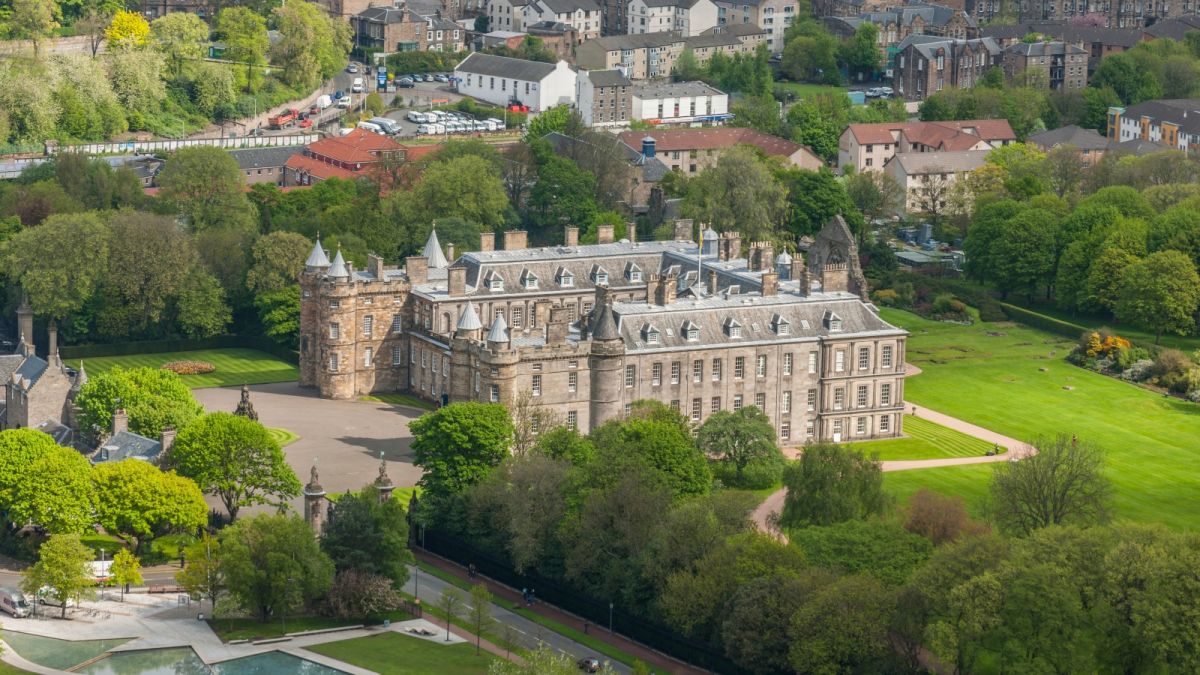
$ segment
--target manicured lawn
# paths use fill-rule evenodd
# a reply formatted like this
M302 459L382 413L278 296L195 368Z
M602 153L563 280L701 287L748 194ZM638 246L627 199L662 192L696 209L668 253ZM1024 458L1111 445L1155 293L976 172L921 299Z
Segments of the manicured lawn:
M881 460L915 460L981 456L994 449L992 444L919 417L905 416L903 426L903 430L907 437L893 440L872 441L852 444L852 448L863 452L868 455L874 455Z
M1154 345L1154 335L1146 330L1117 322L1109 318L1093 316L1079 315L1073 316L1068 312L1060 310L1052 306L1009 301L1011 303L1050 317L1092 329L1106 327L1119 335L1143 345ZM1163 334L1160 339L1160 346L1175 348L1190 352L1200 348L1200 336L1181 336L1173 334Z
M82 543L94 550L98 561L101 548L106 551L106 559L111 560L115 552L125 547L124 542L114 536L106 534L98 533L89 530L80 536Z
M363 622L336 618L315 616L303 617L288 617L284 623L278 619L262 622L252 618L208 619L209 626L223 642L242 639L267 639L281 636L287 633L355 625Z
M907 400L1024 441L1057 434L1075 434L1106 449L1107 471L1116 488L1115 515L1121 519L1162 523L1181 529L1200 531L1200 406L1168 397L1070 365L1064 360L1074 343L1068 339L1005 322L962 326L929 321L906 312L884 309L884 318L911 331L907 359L925 371L905 382ZM975 509L986 491L989 466L888 473L885 483L898 493L908 494L922 486L965 496Z
M959 466L890 472L884 474L885 486L889 492L896 496L898 505L906 504L910 496L922 488L928 488L941 493L963 497L972 516L984 517L984 505L988 492L994 464L974 464Z
M289 430L281 428L267 428L268 434L282 447L286 446L300 438L300 436Z
M800 99L817 94L830 93L840 93L844 95L848 90L847 88L838 86L809 83L787 82L776 82L774 86L793 92Z
M383 673L402 672L411 675L474 675L486 673L489 665L497 658L485 651L476 656L474 644L460 643L452 645L438 644L430 641L393 632L312 646L306 649L360 667Z
M360 400L371 402L380 402L395 405L401 405L426 410L434 410L435 406L430 402L408 394L398 393L377 393L371 395L361 396Z
M210 362L217 368L213 373L181 376L190 388L199 388L292 381L298 379L297 367L272 355L252 349L232 348L224 349L92 358L83 360L89 376L97 375L117 366L126 368L141 367L159 368L165 362L180 360L196 360ZM71 364L77 366L77 361Z

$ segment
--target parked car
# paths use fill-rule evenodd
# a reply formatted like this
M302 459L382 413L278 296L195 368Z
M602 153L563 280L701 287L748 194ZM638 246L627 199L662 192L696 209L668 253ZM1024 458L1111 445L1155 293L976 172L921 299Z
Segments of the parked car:
M384 117L374 117L367 121L379 127L386 133L390 135L394 135L402 131L402 127L394 120Z
M589 673L598 673L602 667L601 661L595 657L586 657L579 660L577 663L578 668L583 671Z
M357 123L357 127L380 134L384 134L383 129L378 125L371 122L365 121L361 121Z
M344 97L345 93L341 90L336 90L332 97L332 101L338 101Z
M446 83L450 80L447 76L439 74L434 76L435 81L443 83Z
M28 617L31 611L31 606L27 601L24 595L21 591L10 588L0 588L0 609L16 618Z
M879 88L880 92L884 95L890 96L894 94L893 88L888 86L884 86Z
M357 64L351 63L347 66L346 71L349 73L357 73L358 69Z
M427 82L434 82L434 76L430 74L426 74L424 77L424 81Z
M364 89L364 83L363 78L359 77L355 77L353 81L351 89L352 93L362 93Z
M337 107L341 109L347 109L351 108L352 104L352 98L349 96L345 96L337 100Z
M304 129L310 129L313 125L313 120L309 118L304 118L299 122L298 127Z
M397 80L396 81L397 86L401 88L413 88L415 85L412 79L404 77Z

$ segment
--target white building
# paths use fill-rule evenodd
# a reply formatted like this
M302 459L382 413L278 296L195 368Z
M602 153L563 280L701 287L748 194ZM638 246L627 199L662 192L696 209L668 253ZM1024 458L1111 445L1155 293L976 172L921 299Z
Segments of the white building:
M458 79L458 93L496 105L505 106L513 101L529 107L531 111L538 112L560 104L574 104L576 93L576 72L564 61L553 64L490 55L476 52L470 55L455 68L455 75Z
M633 88L633 119L646 120L665 125L724 121L732 117L728 111L728 95L702 82L701 81L640 85Z
M581 42L600 37L601 9L595 0L489 0L487 10L489 21L489 28L493 31L510 31L520 33L527 32L527 27L542 21L561 23L575 29L577 41Z
M718 10L713 0L629 0L627 7L629 34L673 32L685 37L692 37L718 25Z
M718 8L718 25L733 27L741 25L751 25L759 27L766 32L765 41L772 53L782 53L784 46L784 34L799 14L799 0L713 0Z
M487 13L489 20L489 27L491 31L504 31L516 33L524 33L526 24L525 15L525 8L534 0L489 0L487 7Z
M991 149L978 150L935 152L918 152L895 154L886 164L884 171L893 177L905 192L905 211L909 213L948 213L954 206L951 199L953 184L984 164Z

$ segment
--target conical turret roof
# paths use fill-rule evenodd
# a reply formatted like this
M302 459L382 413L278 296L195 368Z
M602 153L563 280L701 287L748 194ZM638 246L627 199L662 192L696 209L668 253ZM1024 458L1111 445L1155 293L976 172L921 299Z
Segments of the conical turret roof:
M776 259L776 265L790 265L792 262L792 258L785 249Z
M444 268L448 266L448 262L444 255L436 232L436 228L432 229L423 249L423 256L427 258L429 269L435 269Z
M331 264L325 275L331 278L348 278L349 274L343 257L339 247Z
M607 303L598 304L593 311L591 326L591 336L593 340L612 340L620 338L616 321L613 315L611 304Z
M509 336L508 327L502 313L495 318L492 324L486 339L488 342L497 343L507 343L510 341Z
M462 313L457 324L457 330L461 331L474 330L478 330L482 329L482 324L476 311L473 302L468 302L467 306Z
M322 246L318 235L310 254L306 261L306 266L315 268L322 267L330 267L330 262Z

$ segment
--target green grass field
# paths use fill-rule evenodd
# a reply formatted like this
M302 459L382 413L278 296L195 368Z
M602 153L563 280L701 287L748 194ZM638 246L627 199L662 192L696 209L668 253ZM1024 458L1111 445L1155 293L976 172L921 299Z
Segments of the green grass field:
M788 82L776 82L775 87L789 91L795 94L799 100L815 94L832 93L840 93L844 94L849 90L845 87L810 83Z
M386 404L399 405L416 408L424 410L435 410L434 404L430 402L409 394L399 393L377 393L360 397L361 401L388 403Z
M1116 489L1115 510L1118 519L1161 523L1181 529L1200 530L1200 406L1162 395L1071 365L1064 360L1073 345L1071 340L1009 323L954 325L929 321L905 312L883 309L884 319L909 329L908 359L925 372L905 381L907 400L1024 441L1055 434L1075 434L1106 449L1107 471ZM986 491L991 467L977 466L889 473L884 481L896 494L910 494L922 486L964 496L976 511Z
M114 367L132 368L137 367L157 368L166 362L180 360L194 360L210 362L217 368L214 372L200 375L184 375L182 380L192 388L199 388L292 381L298 379L298 367L264 352L250 349L233 348L223 349L107 357L99 357L83 360L89 376L98 375ZM78 362L73 361L72 365L78 366Z
M267 428L268 434L279 443L280 447L284 447L299 439L299 435L289 430L281 428Z
M486 652L475 655L475 645L467 643L445 645L393 632L312 646L307 648L311 651L380 673L404 673L408 675L475 675L486 673L489 665L496 657Z
M907 437L893 440L871 441L854 444L850 447L883 460L918 460L981 456L993 449L993 444L987 442L919 417L906 416L902 427Z
M1042 304L1015 303L1009 302L1046 316L1088 328L1095 329L1106 327L1121 336L1143 345L1154 345L1154 334L1143 329L1114 321L1108 318L1082 315L1073 316L1068 312ZM1189 352L1200 349L1200 336L1182 336L1171 334L1163 334L1160 339L1160 346L1174 348Z

